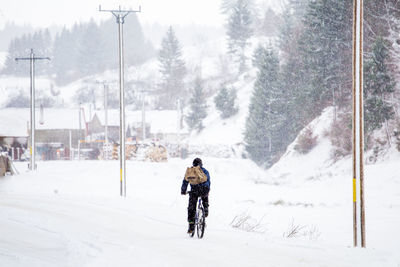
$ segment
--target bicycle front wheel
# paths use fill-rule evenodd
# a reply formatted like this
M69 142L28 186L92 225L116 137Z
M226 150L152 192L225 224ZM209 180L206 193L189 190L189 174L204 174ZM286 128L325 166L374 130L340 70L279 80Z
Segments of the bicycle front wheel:
M204 209L199 209L197 228L197 234L198 238L203 238L205 229L205 218Z

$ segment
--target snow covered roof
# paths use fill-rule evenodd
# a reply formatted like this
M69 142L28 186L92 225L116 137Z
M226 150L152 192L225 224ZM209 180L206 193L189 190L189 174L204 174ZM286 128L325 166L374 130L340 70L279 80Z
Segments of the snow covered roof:
M36 130L61 129L79 129L79 114L78 109L69 109L43 108L43 124L40 124L41 119L40 108L36 108L35 118L36 120ZM28 123L30 120L30 108L6 108L4 109L0 109L0 136L28 136ZM162 111L146 111L145 116L146 124L149 124L152 133L176 133L178 129L178 118L177 111L173 110L164 110ZM126 125L136 125L142 123L142 115L141 111L126 111ZM108 126L119 126L119 110L108 110ZM102 125L105 124L104 120L105 116L103 110L93 112L97 115ZM81 120L81 128L84 129L84 119L82 115ZM181 130L181 134L185 131Z
M44 108L43 120L43 124L39 124L40 118L40 110L36 108L36 129L79 129L79 109L75 108L76 109L62 109L48 108ZM81 117L81 128L84 129L84 121Z
M29 120L29 109L18 109L10 108L8 109L0 109L0 136L10 136L19 137L28 136L28 128L27 123Z
M151 110L145 112L145 122L150 125L150 131L153 133L176 133L178 130L178 114L176 110ZM131 111L125 110L126 116L125 121L126 125L136 125L142 122L142 111ZM119 126L120 120L119 110L114 109L112 110L108 110L108 126ZM96 113L102 125L105 125L105 114L104 110L94 112ZM183 130L180 131L183 133Z
M79 116L78 109L66 109L44 108L43 113L43 124L38 123L41 121L40 108L36 108L35 117L36 124L36 129L40 130L51 129L79 129ZM4 109L0 109L0 136L28 136L28 123L30 120L30 108L6 108ZM84 123L82 117L82 129L84 129Z

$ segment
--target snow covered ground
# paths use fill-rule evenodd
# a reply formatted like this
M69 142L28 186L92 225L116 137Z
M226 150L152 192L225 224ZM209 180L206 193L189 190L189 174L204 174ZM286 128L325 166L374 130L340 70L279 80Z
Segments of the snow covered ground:
M210 213L204 239L189 238L186 233L186 208L188 197L179 195L184 168L193 160L170 159L168 163L127 162L127 198L119 197L119 161L68 161L38 162L38 171L26 172L27 163L15 163L21 174L0 178L0 266L222 266L400 266L400 235L397 228L400 223L400 175L396 161L367 166L366 171L372 177L366 182L367 216L367 249L352 248L352 213L350 168L329 176L322 176L299 183L286 182L281 184L271 179L251 161L240 159L203 158L204 165L211 173ZM284 237L292 225L302 227L298 234L291 238ZM233 225L247 216L247 220L235 229Z

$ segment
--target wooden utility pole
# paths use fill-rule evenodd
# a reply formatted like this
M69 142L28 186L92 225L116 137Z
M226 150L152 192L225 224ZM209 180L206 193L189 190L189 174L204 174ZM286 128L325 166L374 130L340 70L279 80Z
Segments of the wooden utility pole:
M360 143L359 147L360 151L360 197L361 221L361 246L365 248L366 247L365 228L365 213L364 190L364 132L363 99L363 0L358 0L360 1L359 14L360 12L359 25L360 23L359 32L359 36L360 40L359 45L359 80L360 78L359 87L359 103L360 107L359 112L360 120L360 124L359 126L360 130L359 135Z
M360 186L360 208L361 212L360 216L361 240L361 246L366 247L365 228L365 214L364 191L364 130L363 107L363 0L354 0L353 21L353 103L353 178L353 230L354 246L357 246L357 196L356 198L357 175L359 176Z
M353 244L355 248L357 245L357 204L356 191L357 193L356 184L357 169L356 164L356 135L357 137L356 128L356 77L357 79L356 70L356 55L357 55L356 51L356 47L357 17L357 4L358 0L354 0L353 3L353 53L352 62L352 157L353 161L352 168L353 202Z

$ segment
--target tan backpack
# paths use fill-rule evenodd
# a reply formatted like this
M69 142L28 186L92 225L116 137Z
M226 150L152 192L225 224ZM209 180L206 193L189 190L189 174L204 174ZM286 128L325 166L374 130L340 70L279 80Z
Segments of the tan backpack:
M207 177L205 173L203 172L199 166L195 166L197 167L188 167L185 174L185 180L187 181L192 185L194 185L206 182L207 181Z

